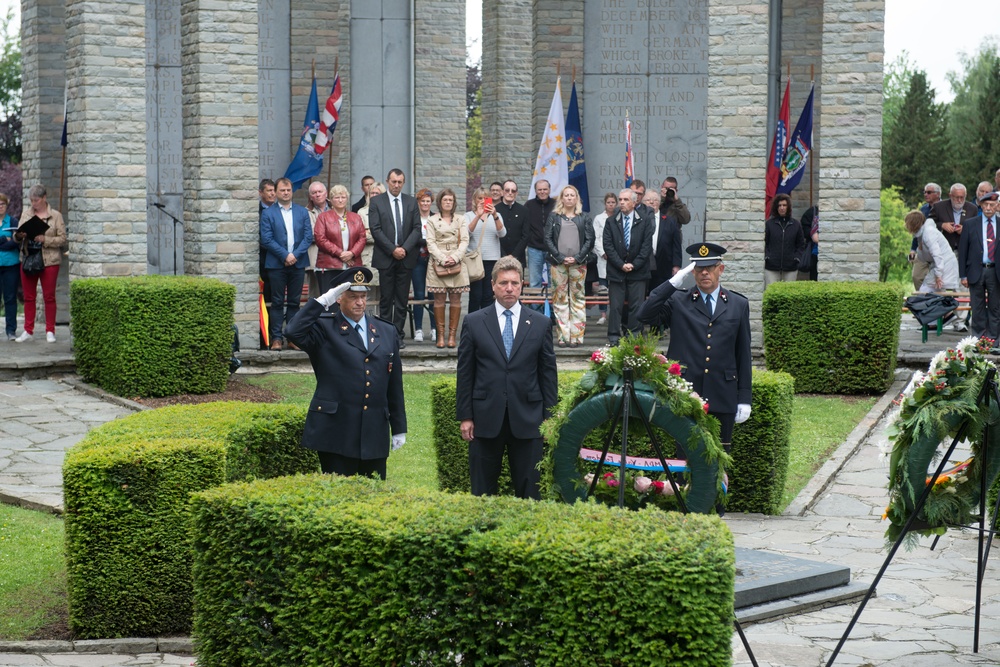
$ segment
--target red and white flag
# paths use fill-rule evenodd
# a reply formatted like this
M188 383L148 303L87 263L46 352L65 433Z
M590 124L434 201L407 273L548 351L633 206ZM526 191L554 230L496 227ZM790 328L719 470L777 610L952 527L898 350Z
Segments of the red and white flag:
M320 127L315 142L315 151L317 155L322 154L332 138L339 117L339 113L342 103L342 91L338 73L335 79L332 91L326 102L323 110L320 116Z

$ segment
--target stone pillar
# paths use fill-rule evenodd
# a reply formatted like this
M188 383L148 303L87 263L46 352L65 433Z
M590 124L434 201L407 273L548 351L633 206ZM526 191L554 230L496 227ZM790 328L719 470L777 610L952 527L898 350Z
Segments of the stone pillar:
M535 195L528 191L538 147L534 134L533 98L527 94L533 84L533 0L495 0L483 3L482 96L482 173L484 183L511 178L517 182L519 190L517 200L522 203ZM552 88L548 92L550 102Z
M766 127L768 84L768 0L714 0L708 4L710 37L707 116L708 138L708 158L705 239L728 247L724 284L750 298L754 349L762 347L760 328L760 301L763 289L763 213L769 131Z
M414 114L417 146L414 157L414 174L406 177L412 186L411 193L424 186L436 192L447 186L455 190L458 202L465 202L466 171L465 167L466 143L465 101L466 89L465 3L452 0L417 0L415 4L414 86L416 91L433 91L433 94L419 94L414 97L420 111Z
M817 117L817 124L823 128L823 159L819 164L820 252L818 264L821 280L878 280L880 189L884 40L884 0L825 0L822 54L822 111Z
M231 0L223 4L212 0L184 0L181 6L184 115L185 268L187 274L217 277L237 286L235 317L247 348L256 348L258 309L258 220L257 203L258 149L257 125L258 111L258 26L256 20L246 20L257 15L257 0Z
M58 198L61 149L57 138L63 121L66 72L66 41L65 0L29 0L22 2L21 29L22 71L22 138L24 201L28 206L27 190L35 183L44 183L48 189L50 204L57 210L60 206ZM10 211L19 218L22 211Z
M83 0L68 0L66 7L67 38L66 42L67 72L70 93L67 166L68 198L67 225L71 252L70 277L143 275L146 271L146 145L145 0L125 0L115 3L96 3ZM53 126L51 136L53 143L56 135Z
M291 12L288 0L258 0L258 129L259 161L258 178L275 180L283 174L290 161L302 129L300 117L297 125L293 125L290 78L290 50L289 43ZM297 127L292 143L292 126Z

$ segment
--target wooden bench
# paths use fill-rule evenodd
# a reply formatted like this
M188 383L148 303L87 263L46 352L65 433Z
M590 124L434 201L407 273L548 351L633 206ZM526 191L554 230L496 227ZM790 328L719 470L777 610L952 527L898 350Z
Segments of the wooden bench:
M956 292L942 291L933 293L942 296L949 296L955 298L959 305L953 312L960 312L971 313L970 298L969 292ZM928 333L931 326L935 326L935 332L937 336L942 335L945 318L943 316L936 319L936 325L921 325L922 343L926 343L928 339ZM902 309L904 314L910 312L908 308L904 305ZM967 314L965 322L967 326L969 318ZM922 293L915 293L908 296L916 296Z

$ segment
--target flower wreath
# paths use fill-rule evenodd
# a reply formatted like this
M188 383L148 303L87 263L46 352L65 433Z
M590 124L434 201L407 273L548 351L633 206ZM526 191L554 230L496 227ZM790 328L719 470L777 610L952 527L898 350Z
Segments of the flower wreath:
M720 444L718 420L708 414L708 405L682 376L682 366L658 353L658 337L627 335L615 346L598 349L591 354L590 367L572 390L564 393L551 418L542 423L542 434L551 445L542 464L543 488L550 488L552 496L569 502L586 497L594 467L580 459L580 447L592 430L605 431L621 402L624 389L621 379L625 368L631 369L639 407L653 425L683 444L687 455L689 485L681 490L688 509L695 512L711 512L722 497L723 466L730 460ZM677 509L673 489L663 472L658 480L631 471L626 471L626 501L631 509L652 505L667 509ZM596 498L608 504L618 504L618 471L602 474L595 491ZM630 421L630 435L646 436L640 416L636 414ZM665 457L669 452L669 440L662 443ZM613 442L610 453L620 453Z
M981 475L985 474L989 488L996 479L1000 465L1000 408L992 398L988 407L977 401L989 371L996 366L985 356L993 345L992 339L969 337L960 341L956 347L939 352L932 360L927 373L916 372L908 385L897 400L901 411L888 430L888 439L891 444L889 468L889 504L882 517L891 523L884 534L890 543L895 542L913 511L917 500L933 476L928 466L940 456L939 446L952 440L965 425L964 437L972 443L972 458L944 471L937 479L920 514L911 528L914 532L924 535L944 535L948 525L968 525L978 518ZM991 426L986 457L980 456L983 428L988 422Z

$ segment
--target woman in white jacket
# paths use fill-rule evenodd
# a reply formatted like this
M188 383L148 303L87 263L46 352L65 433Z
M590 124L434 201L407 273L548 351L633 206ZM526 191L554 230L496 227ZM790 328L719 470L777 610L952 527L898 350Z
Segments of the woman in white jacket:
M923 282L917 290L922 293L927 293L945 290L960 290L958 262L949 244L932 219L926 217L919 211L913 210L904 219L907 230L918 240L917 258L930 263L930 268Z

